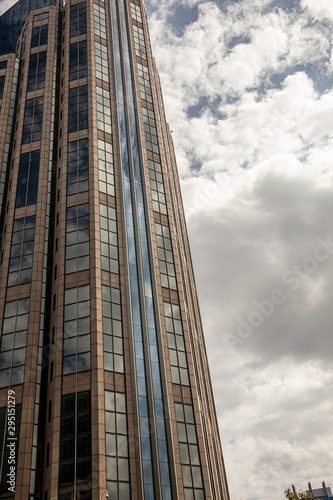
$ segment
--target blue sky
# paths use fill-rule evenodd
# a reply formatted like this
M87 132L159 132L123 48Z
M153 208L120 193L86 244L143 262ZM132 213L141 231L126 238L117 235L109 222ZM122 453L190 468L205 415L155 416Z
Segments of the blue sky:
M173 132L209 355L231 497L238 500L282 500L284 489L292 484L306 489L308 481L318 488L322 481L332 485L333 433L331 424L333 375L332 350L333 257L330 247L333 237L333 88L333 0L240 0L236 1L150 0L147 4L153 50L161 77L167 116Z

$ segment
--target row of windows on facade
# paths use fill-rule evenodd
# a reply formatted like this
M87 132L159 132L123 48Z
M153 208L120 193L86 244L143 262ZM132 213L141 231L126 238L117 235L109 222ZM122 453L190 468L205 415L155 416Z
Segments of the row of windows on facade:
M61 407L59 469L59 498L64 499L73 494L75 490L86 499L91 498L91 479L92 461L91 438L91 397L90 390L62 396ZM105 391L105 432L107 489L111 498L119 500L130 500L129 470L129 455L126 398L124 393L109 391ZM204 492L200 459L194 414L192 405L180 403L175 403L175 409L185 500L204 500L205 496ZM0 436L2 445L0 493L5 493L7 486L6 480L9 469L8 459L10 451L6 446L6 408L0 408ZM16 438L19 443L19 438L21 414L21 405L16 405ZM46 467L49 465L49 454L50 446L48 442L47 449Z
M63 375L90 370L90 286L86 285L65 290L64 305L63 356ZM29 298L6 303L0 352L0 387L23 383L28 324L29 306ZM120 293L119 289L102 286L102 305L104 356L104 367L106 371L124 372L123 340ZM175 384L189 385L188 371L186 357L184 339L179 306L164 302L164 306L172 379Z
M16 96L16 91L18 83L19 65L19 60L17 59L14 64L14 72L12 82L12 91L9 104L8 117L7 126L5 136L4 150L3 154L2 163L2 171L0 177L0 207L2 204L4 194L6 177L5 173L4 168L8 163L9 156L10 152L11 138L12 134L13 120L15 114Z
M92 468L91 445L91 398L90 391L62 396L60 433L59 499L66 499L73 494L75 490L80 493L80 498L91 499L91 472ZM105 391L105 430L107 490L111 498L115 500L130 500L129 467L129 458L126 401L125 394L111 391Z
M70 89L69 124L69 131L71 132L87 128L88 124L87 86L83 86ZM27 100L24 121L22 142L26 143L40 140L42 129L43 105L43 97ZM114 196L114 177L112 153L112 145L105 142L102 148L103 141L99 141L99 146L98 150L99 156L100 190ZM161 165L149 159L148 165L152 191L153 209L161 213L166 214L166 204ZM110 96L109 92L97 86L97 119L98 129L111 133L111 109ZM81 167L81 172L77 172L75 181L74 165L73 159L72 145L68 149L70 156L69 160L70 166L67 173L73 174L68 176L68 183L72 185L68 191L69 194L86 191L88 186L88 158L87 153L83 153L85 167ZM156 127L152 128L146 123L147 149L149 149L150 140L157 142ZM37 162L39 165L39 160L34 160L36 163L36 171L38 171ZM36 189L38 185L38 180L34 180ZM32 201L27 205L36 202ZM87 152L87 146L84 147ZM35 189L34 193L38 193Z
M90 370L90 310L89 285L81 287L65 290L64 313L63 368L63 375ZM28 319L28 313L24 307L28 309L28 302L14 302L7 303L3 331L3 339L1 345L0 370L1 368L1 387L7 386L10 370L14 368L14 374L12 378L12 386L23 382L25 353ZM120 296L120 290L103 286L103 324L104 346L104 370L124 373L123 347ZM177 343L175 339L175 334L169 331L167 325L169 349L173 383L188 385L188 378L184 344L182 334L177 334ZM172 350L184 359L172 359ZM181 373L186 371L186 376L178 374Z
M68 207L66 213L66 239L65 270L66 274L82 271L89 269L89 246L90 242L89 231L89 203ZM35 224L35 216L14 220L9 264L8 287L31 282L33 256ZM101 254L101 266L102 270L119 274L119 269L116 212L115 208L100 204L100 232ZM161 281L163 287L177 290L177 286L170 233L169 227L155 223ZM26 183L20 181L18 186L17 201L21 207L21 199L26 200L32 186L39 180ZM32 153L28 153L23 155L19 179L27 178L32 175L30 166ZM77 149L68 153L75 155L73 162L77 161ZM71 148L77 148L79 141L73 141ZM78 186L77 179L75 184L68 184L69 188ZM36 192L32 194L36 197ZM77 169L74 178L77 174Z

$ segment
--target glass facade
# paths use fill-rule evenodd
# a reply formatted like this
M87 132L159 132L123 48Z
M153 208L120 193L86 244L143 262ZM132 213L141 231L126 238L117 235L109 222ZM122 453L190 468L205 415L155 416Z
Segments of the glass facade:
M5 82L5 75L1 75L0 78L0 99L2 99L3 95L4 86Z
M123 337L122 325L121 306L120 293L118 289L103 285L102 290L102 303L103 325L104 360L104 370L124 373L124 360Z
M69 91L69 101L70 103L68 111L68 132L74 132L88 128L88 89L86 85L72 88Z
M22 144L26 144L31 142L40 141L42 136L43 107L44 103L44 96L28 99L26 102L24 117L22 137Z
M90 370L90 287L88 285L75 288L66 289L64 299L64 329L63 352L63 375Z
M101 266L102 270L119 274L118 246L118 241L116 217L116 211L114 208L105 206L101 203L100 208L101 253Z
M179 403L175 403L175 407L180 456L184 489L185 499L205 500L205 498L200 461L196 428L193 409L192 405Z
M15 220L13 228L9 265L8 280L7 286L10 287L30 282L32 274L33 255L34 249L35 225L35 216L31 216L24 218Z
M68 143L67 164L67 195L71 195L87 191L89 186L89 157L88 138L79 140Z
M73 37L87 33L86 32L87 27L86 16L86 2L82 2L70 6L70 37Z
M38 185L40 158L40 150L36 150L28 153L21 153L18 176L18 182L16 194L16 206L17 208L37 203Z
M27 1L20 0L0 17L0 55L1 55L16 51L16 44L30 11L47 6L52 5L54 0L25 0Z
M92 498L91 491L91 472L92 468L91 445L91 403L90 392L86 391L62 396L61 407L61 416L60 431L61 435L60 444L59 495L59 500L78 499L84 499L89 500Z
M115 179L114 175L113 154L113 148L112 144L99 139L98 142L98 158L99 180L99 190L102 192L115 197Z
M0 388L22 384L24 379L24 374L26 349L28 328L29 310L30 299L28 298L5 303L4 317L2 326L2 330L0 352Z
M76 80L87 76L87 40L75 43L70 44L70 59L69 63L70 71L70 80Z
M125 394L117 392L105 391L106 453L106 457L107 467L106 471L107 479L107 488L110 498L117 500L130 500L130 487L129 464L128 436L127 423Z
M46 24L43 25L34 27L32 31L31 46L31 48L46 45L48 40L48 25Z
M78 205L67 208L66 217L66 246L65 269L66 274L72 273L89 269L89 205L86 204Z
M43 51L41 52L31 54L30 58L28 78L27 91L28 92L44 88L45 82L46 62L46 58L47 52Z

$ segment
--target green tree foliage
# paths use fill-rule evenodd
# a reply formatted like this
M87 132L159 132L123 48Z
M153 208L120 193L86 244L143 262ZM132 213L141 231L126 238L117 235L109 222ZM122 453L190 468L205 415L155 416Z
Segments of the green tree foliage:
M295 493L290 489L289 488L284 492L285 496L285 499L288 500L320 500L317 498L315 499L311 493L307 494L304 490L299 490L299 491Z

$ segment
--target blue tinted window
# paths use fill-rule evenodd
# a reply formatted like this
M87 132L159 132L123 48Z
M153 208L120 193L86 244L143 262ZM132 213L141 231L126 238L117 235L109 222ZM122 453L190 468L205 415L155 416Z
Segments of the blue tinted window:
M8 282L8 287L31 282L35 229L35 216L33 216L15 220L14 223L12 237L9 265Z
M30 11L54 4L54 0L20 0L10 9L0 17L0 56L10 52L15 53L16 51L16 44Z
M64 329L63 352L63 375L86 371L90 370L90 287L88 285L75 288L65 289L64 312Z
M88 138L79 140L68 143L67 166L67 194L70 195L82 192L88 191L89 183L89 161Z
M26 103L24 118L22 138L22 144L26 144L32 142L37 141L41 139L42 132L43 106L44 96L39 97L27 100Z
M62 396L60 436L60 457L59 480L59 499L63 499L72 498L70 491L73 491L75 482L79 491L77 498L91 500L91 418L90 391L86 391Z
M70 80L77 80L75 79L83 78L87 76L87 40L75 43L70 45Z
M25 355L27 340L29 309L29 298L7 302L5 308L1 339L0 360L0 388L12 385L22 384L24 380L24 373Z
M47 25L38 26L33 28L32 32L31 47L35 47L47 44L48 36L48 25L46 24Z
M21 154L20 160L16 198L16 207L22 207L28 205L34 204L37 202L38 184L40 157L40 150L39 150Z
M27 88L27 92L28 92L44 88L45 82L46 62L46 58L47 52L43 51L35 54L31 54L30 58L28 78Z
M5 75L1 75L3 76L0 76L0 99L2 99L3 95L4 86L5 82Z
M66 219L66 260L65 264L66 268L65 272L68 274L89 269L89 204L82 204L67 208Z
M86 33L86 3L82 1L82 3L71 5L70 12L70 35L71 37L84 34Z
M1 61L0 64L0 70L8 68L7 67L7 61Z
M74 132L88 128L88 95L87 86L85 85L80 87L76 87L69 90L69 97L68 120L68 133Z

